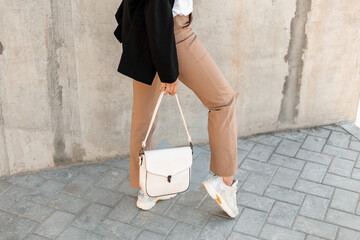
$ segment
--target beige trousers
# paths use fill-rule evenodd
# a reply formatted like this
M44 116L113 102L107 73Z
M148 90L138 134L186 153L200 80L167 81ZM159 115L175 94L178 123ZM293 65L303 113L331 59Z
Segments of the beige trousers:
M177 49L179 68L179 81L192 90L208 110L208 131L211 154L210 165L210 171L220 176L232 176L236 174L237 170L237 128L235 108L236 99L234 90L225 79L214 61L198 38L192 30L193 14L187 16L179 15L174 16L174 30ZM139 163L138 159L142 141L144 140L159 94L160 80L157 73L151 86L135 80L133 80L133 103L131 129L130 150L130 185L135 188L139 188ZM145 149L152 149L152 143L151 139L158 119L158 114L154 121L153 126L149 134ZM187 26L190 20L190 25L186 27L183 26Z

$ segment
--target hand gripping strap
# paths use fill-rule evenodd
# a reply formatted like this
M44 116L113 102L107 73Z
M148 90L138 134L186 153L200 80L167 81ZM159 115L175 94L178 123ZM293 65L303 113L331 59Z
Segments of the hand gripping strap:
M142 148L145 148L146 144L146 141L148 137L149 133L154 121L156 115L161 101L163 96L164 96L165 89L166 88L162 89L159 97L155 108L152 116L150 124L148 128L146 136L142 143ZM187 134L188 140L192 148L192 144L190 135L188 131L184 116L179 102L177 94L175 92L174 96L175 95L177 103L182 119Z

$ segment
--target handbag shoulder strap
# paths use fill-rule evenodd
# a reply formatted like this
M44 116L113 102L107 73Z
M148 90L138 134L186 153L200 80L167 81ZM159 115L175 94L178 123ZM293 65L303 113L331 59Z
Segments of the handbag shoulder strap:
M166 88L162 89L156 105L152 116L150 124L148 128L146 136L142 143L142 150L146 145L146 141L148 137L149 133L154 121L156 115L161 101L163 96L164 96L165 89ZM192 149L192 141L188 130L187 127L183 113L179 102L177 94L175 92L174 96L175 95L177 103L182 119L186 132L188 139L189 143Z

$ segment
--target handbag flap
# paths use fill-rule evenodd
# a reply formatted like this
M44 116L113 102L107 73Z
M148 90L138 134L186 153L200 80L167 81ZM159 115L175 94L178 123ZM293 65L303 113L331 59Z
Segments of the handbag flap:
M174 175L191 167L192 163L192 150L190 146L181 147L169 148L153 150L144 150L146 170L150 173L165 176Z

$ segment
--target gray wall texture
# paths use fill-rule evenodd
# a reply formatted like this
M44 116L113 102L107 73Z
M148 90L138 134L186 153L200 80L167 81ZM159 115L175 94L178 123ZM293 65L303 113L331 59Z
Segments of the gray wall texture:
M129 155L129 147L132 105L132 80L116 72L122 48L113 35L116 24L114 16L121 0L0 0L0 175L8 175L70 164ZM194 18L193 29L218 64L224 75L237 93L237 107L238 137L278 130L299 128L355 119L360 95L359 63L360 11L360 0L228 0L224 1L196 0L194 4ZM160 106L158 127L153 136L154 147L170 144L174 146L186 145L186 137L174 97L166 94ZM208 142L207 123L207 110L191 91L179 82L178 94L194 144Z

